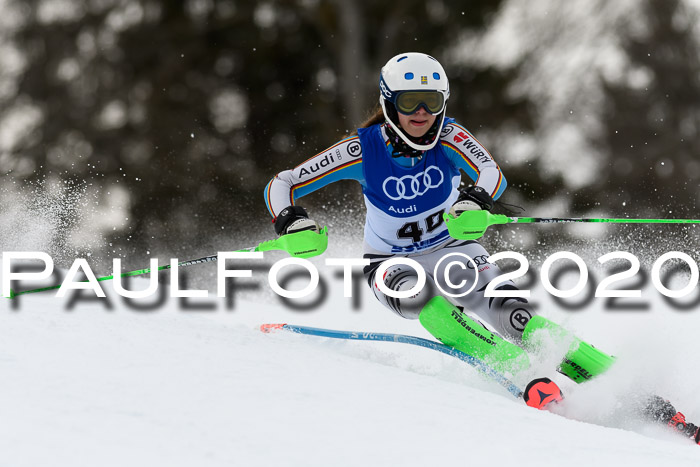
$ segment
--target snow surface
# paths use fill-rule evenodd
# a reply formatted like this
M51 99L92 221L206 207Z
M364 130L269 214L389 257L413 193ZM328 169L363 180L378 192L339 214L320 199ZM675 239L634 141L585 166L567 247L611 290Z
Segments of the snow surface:
M540 291L536 295L539 311L621 359L610 373L588 384L567 388L567 399L559 409L566 417L531 409L464 363L431 350L395 343L341 341L287 333L263 334L257 328L261 323L282 322L336 329L393 332L429 337L417 322L400 319L373 301L363 284L361 310L354 310L342 295L342 282L315 260L332 293L320 311L302 312L288 310L275 297L238 299L232 312L219 298L197 299L214 305L213 311L184 310L175 298L153 311L136 311L124 305L107 283L103 283L113 305L110 311L98 302L80 302L69 312L66 299L58 299L53 292L19 297L19 308L13 310L4 298L0 312L0 466L106 466L141 465L196 466L517 465L581 465L687 466L700 464L700 448L661 429L633 422L620 407L641 386L670 398L689 420L700 420L700 411L695 396L698 380L695 355L698 313L673 311L651 291L645 290L654 304L653 311L611 313L598 304L577 312L564 312ZM546 358L534 371L548 372ZM262 273L254 273L260 283L267 288ZM145 288L146 280L133 282Z

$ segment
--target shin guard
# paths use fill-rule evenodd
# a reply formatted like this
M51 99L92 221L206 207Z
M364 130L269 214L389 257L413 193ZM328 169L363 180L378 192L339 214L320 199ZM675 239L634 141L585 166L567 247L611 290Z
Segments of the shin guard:
M437 296L428 301L421 311L419 319L424 328L444 344L483 360L499 371L507 371L513 374L529 367L529 360L525 351L516 345L509 342L489 331L473 320L442 296Z
M526 348L534 349L542 345L547 336L555 342L572 341L568 351L560 364L559 371L577 383L586 381L606 371L615 361L614 357L602 352L591 345L577 338L559 325L540 316L535 316L528 323L523 333L523 342Z

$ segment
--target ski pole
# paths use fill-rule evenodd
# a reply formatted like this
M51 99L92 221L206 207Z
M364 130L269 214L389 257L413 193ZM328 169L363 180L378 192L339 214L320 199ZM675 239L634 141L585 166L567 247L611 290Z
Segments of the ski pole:
M292 256L300 258L308 258L322 254L327 248L328 242L327 227L323 227L320 232L304 231L284 235L276 239L261 242L257 246L236 250L236 252L260 252L278 250L286 251ZM178 262L176 266L180 267L217 261L219 255L213 255L200 258ZM59 289L62 285L56 285L16 292L10 289L9 299L19 295L42 292ZM118 274L118 277L128 277L149 274L151 271L150 267ZM105 281L114 279L115 275L110 275L96 278L97 281ZM167 264L156 269L156 271L171 269L171 264Z
M561 223L606 223L629 224L700 224L700 219L646 219L624 218L552 218L530 217L511 217L500 214L493 214L484 210L477 211L466 211L456 218L449 214L444 214L443 218L446 222L450 236L456 239L465 240L474 240L483 236L487 228L493 225L504 224Z
M438 342L422 338L399 334L342 331L286 324L264 324L259 327L262 332L267 333L280 329L297 333L339 339L396 342L415 345L437 351L454 357L469 364L509 391L514 397L519 398L523 395L523 391L503 375L479 359L461 351Z

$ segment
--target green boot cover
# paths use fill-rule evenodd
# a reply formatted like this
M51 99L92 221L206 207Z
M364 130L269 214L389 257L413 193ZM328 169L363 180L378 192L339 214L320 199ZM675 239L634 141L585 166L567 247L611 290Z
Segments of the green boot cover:
M559 368L561 372L577 383L586 381L606 371L616 361L613 357L597 349L591 345L577 338L559 325L540 316L534 316L528 323L523 333L523 342L526 348L533 349L540 347L548 335L555 342L562 342L568 339L572 342ZM547 332L537 333L540 329Z
M490 332L470 318L442 296L437 296L428 301L421 311L419 320L425 329L444 344L480 359L492 366L496 370L513 374L525 369L529 366L529 360L525 351L519 347Z

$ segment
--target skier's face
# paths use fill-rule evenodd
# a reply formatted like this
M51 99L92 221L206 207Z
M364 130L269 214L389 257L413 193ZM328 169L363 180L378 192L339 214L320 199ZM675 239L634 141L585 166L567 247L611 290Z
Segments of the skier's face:
M436 117L425 110L424 107L420 107L416 112L410 115L405 115L399 112L398 117L401 128L409 135L412 137L421 137L429 130L435 121Z

